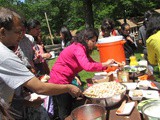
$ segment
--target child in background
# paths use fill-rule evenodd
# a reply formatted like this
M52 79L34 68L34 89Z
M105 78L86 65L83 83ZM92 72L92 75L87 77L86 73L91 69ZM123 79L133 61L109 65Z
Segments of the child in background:
M60 32L60 36L62 43L61 41L62 49L62 50L66 47L70 45L71 43L72 45L73 40L72 35L69 29L65 26L63 26L62 28L61 26ZM73 80L72 83L73 84L77 86L81 86L82 84L80 78L81 77L77 74Z
M137 45L135 44L134 37L133 39L130 35L130 25L128 23L124 23L121 25L121 29L119 33L123 36L126 42L124 45L125 54L126 58L126 64L129 65L130 61L130 56L134 55L135 50L137 49Z
M39 71L40 69L40 73L41 75L48 74L48 76L50 71L48 65L48 64L46 60L47 59L51 58L52 55L50 53L44 52L46 51L44 47L44 45L42 41L42 37L41 32L36 38L35 36L35 41L36 43L33 49L35 50L35 58L36 62L35 60L36 65L35 63L36 69L37 67Z
M68 46L72 43L72 35L69 29L65 26L63 26L62 28L61 26L60 32L60 36L62 49L63 49Z
M108 18L105 18L102 23L101 26L101 34L103 37L116 36L120 34L118 32L115 28L115 24L113 20Z

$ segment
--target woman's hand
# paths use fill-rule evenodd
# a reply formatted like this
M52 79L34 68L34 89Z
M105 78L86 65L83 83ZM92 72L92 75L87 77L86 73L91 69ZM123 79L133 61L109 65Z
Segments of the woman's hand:
M75 75L76 82L77 80L78 85L82 85L81 80L76 76Z
M119 63L121 62L116 61L113 59L107 59L109 60L101 64L104 66L114 66L121 67L125 66L125 62Z
M82 92L79 88L74 85L68 84L67 87L68 85L68 90L69 94L70 94L74 97L79 97L82 93Z
M116 65L117 63L119 67L123 67L127 64L123 61L122 63L117 61L115 61Z
M102 63L102 66L109 66L114 63L115 63L115 60L113 59L108 59L106 62Z

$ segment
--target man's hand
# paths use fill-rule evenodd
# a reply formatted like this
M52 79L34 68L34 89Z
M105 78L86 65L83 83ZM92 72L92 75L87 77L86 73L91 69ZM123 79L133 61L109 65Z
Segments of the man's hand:
M69 94L70 94L74 97L79 97L82 93L82 91L77 87L73 85L69 84L66 86L68 86L68 90Z
M33 107L37 108L41 106L41 104L45 101L39 97L38 98L32 101L31 100L32 107Z

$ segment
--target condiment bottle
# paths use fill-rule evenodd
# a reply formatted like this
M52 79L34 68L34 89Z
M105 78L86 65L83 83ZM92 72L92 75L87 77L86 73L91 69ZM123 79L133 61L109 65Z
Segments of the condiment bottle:
M138 64L136 57L137 56L131 56L130 59L130 66L137 66Z
M147 60L144 59L144 54L141 54L141 58L142 57L140 61L139 62L138 61L139 65L146 66L147 68L148 64Z
M129 80L129 73L127 71L121 70L123 71L118 71L118 78L119 82L128 82Z

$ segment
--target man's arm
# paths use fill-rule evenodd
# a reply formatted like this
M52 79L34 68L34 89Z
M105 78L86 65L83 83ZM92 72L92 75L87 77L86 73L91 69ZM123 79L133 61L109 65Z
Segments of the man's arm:
M69 84L64 84L66 85L61 84L45 83L41 82L38 78L34 77L33 78L24 83L24 86L36 93L38 94L51 95L56 95L64 93L68 93L67 92L71 94L73 96L77 97L81 95L81 90L77 87L73 85Z

